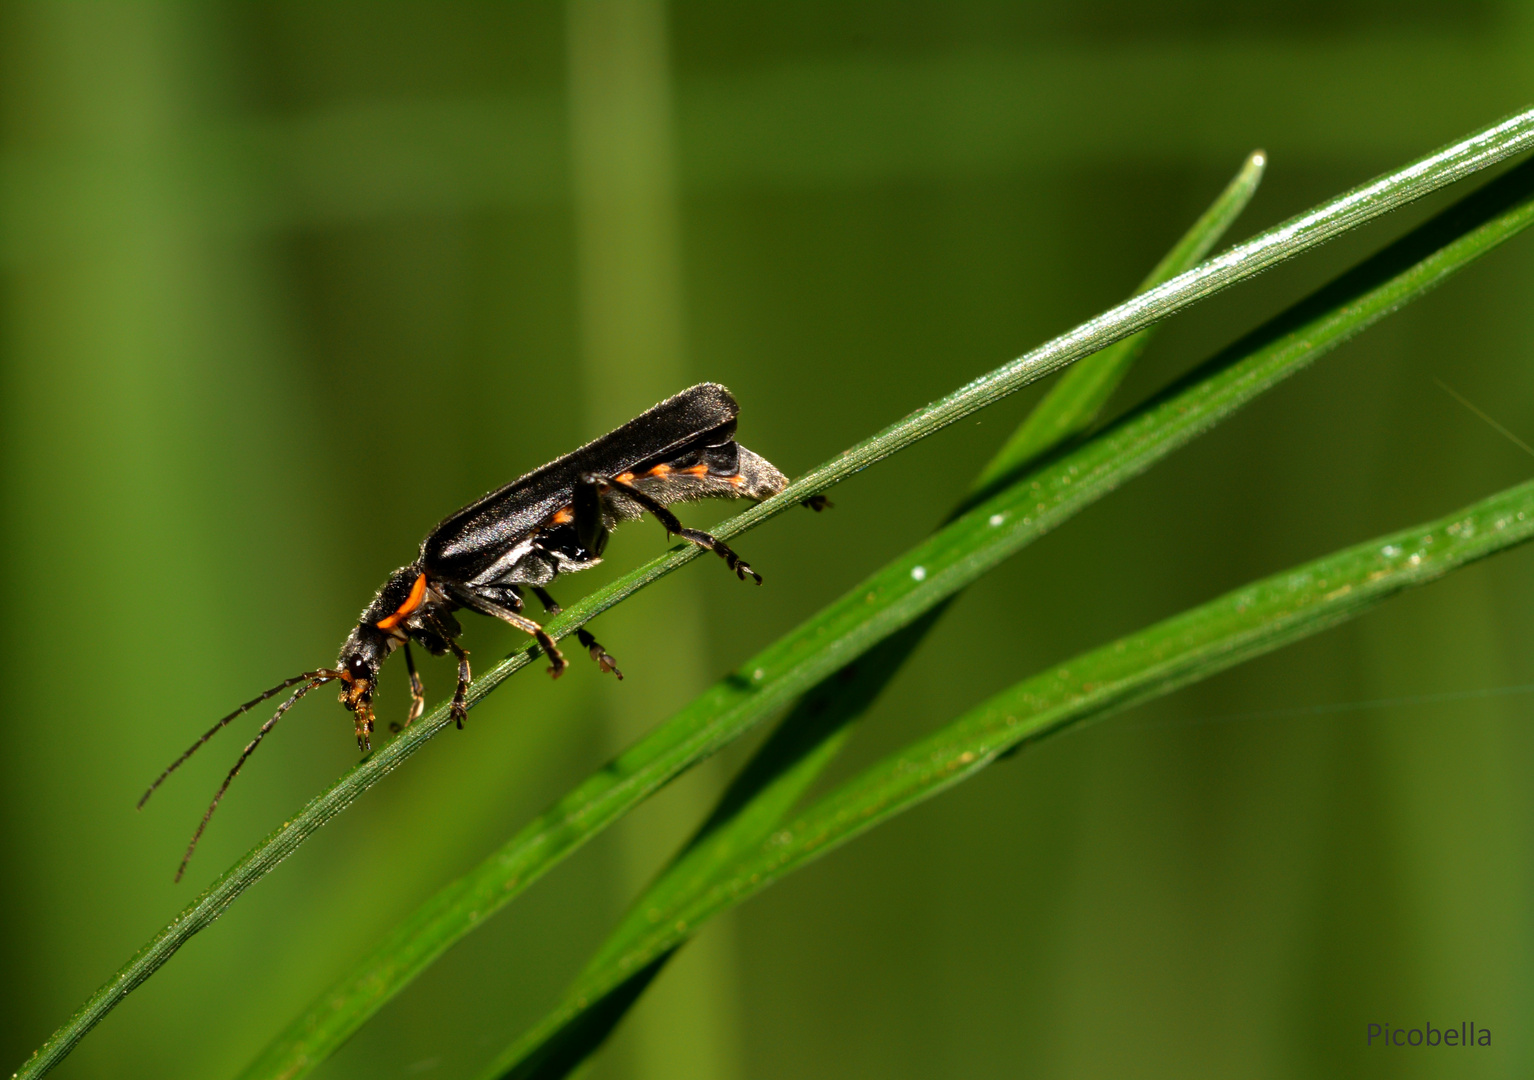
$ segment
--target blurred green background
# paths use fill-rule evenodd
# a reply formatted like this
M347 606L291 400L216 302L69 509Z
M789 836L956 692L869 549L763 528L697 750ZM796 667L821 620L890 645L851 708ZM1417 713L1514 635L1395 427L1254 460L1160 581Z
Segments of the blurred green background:
M736 3L576 0L569 4L0 4L0 379L6 593L0 757L0 1057L17 1064L199 888L356 759L347 715L324 694L292 713L231 790L182 886L170 882L181 847L248 730L228 733L135 815L142 787L211 720L280 677L330 660L361 605L442 515L693 381L720 380L742 400L741 439L792 475L1126 295L1256 146L1270 151L1269 177L1232 241L1534 101L1534 6L1509 1ZM600 1077L1504 1076L1534 1066L1532 695L1484 693L1534 682L1534 550L1483 564L1339 629L1016 759L875 832L711 926L669 969L593 1066ZM929 529L1040 392L1035 388L842 485L829 515L788 514L736 545L768 578L759 591L700 561L594 624L630 677L620 686L580 663L559 683L522 675L323 832L115 1011L57 1072L60 1077L229 1077L398 918L630 739ZM829 783L1039 667L1293 563L1442 512L1528 476L1530 461L1433 385L1438 377L1534 441L1534 244L1521 238L1003 567L965 597L880 704ZM319 1071L326 1078L465 1076L541 1014L750 748L738 746L664 792L436 965ZM1207 303L1169 325L1117 400L1134 401L1444 203L1459 189ZM1489 1051L1367 1050L1367 1023L1489 1026ZM558 584L570 598L663 549L659 528L623 529L602 568ZM482 667L526 639L471 615L465 643ZM403 673L392 664L380 703L385 719L404 709ZM434 701L451 689L450 664L424 668ZM1263 713L1387 699L1350 711Z

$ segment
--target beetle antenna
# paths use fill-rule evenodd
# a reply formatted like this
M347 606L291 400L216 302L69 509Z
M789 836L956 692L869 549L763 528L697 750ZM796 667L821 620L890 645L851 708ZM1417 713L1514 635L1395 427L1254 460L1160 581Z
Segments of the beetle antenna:
M137 803L137 808L142 809L157 788L219 730L255 706L298 683L314 680L316 685L342 677L340 672L327 669L321 669L316 671L301 673L282 682L241 706L220 720L167 767L149 787Z
M245 762L262 740L284 714L300 699L310 691L338 677L334 672L322 671L303 676L311 680L294 692L262 727L242 752L215 795L191 840L175 876L175 881L179 882L194 851L206 827L225 793ZM295 680L289 680L284 686L291 685Z

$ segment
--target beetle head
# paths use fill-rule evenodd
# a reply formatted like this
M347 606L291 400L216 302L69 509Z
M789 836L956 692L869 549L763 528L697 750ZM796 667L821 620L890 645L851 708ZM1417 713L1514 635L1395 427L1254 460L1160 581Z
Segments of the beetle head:
M374 726L374 717L371 702L377 683L378 672L389 652L392 642L388 635L369 624L363 623L353 630L342 647L338 662L338 668L342 684L339 701L353 713L355 730L360 750L370 749L370 735Z

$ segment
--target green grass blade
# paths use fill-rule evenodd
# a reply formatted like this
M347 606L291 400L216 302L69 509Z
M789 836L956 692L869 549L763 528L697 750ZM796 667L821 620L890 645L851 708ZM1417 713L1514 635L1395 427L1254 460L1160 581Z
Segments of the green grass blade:
M1207 297L1489 165L1534 147L1534 109L1510 117L1422 158L1401 169L1364 184L1288 220L1151 289L1145 291L917 411L800 478L785 491L733 519L731 526L742 531L944 427L1067 365L1092 354Z
M1013 685L933 734L880 762L807 809L739 860L730 873L689 896L679 908L657 913L646 934L581 980L570 1000L498 1059L482 1076L505 1079L560 1075L580 1057L560 1032L598 1025L608 1010L625 1002L652 977L656 965L715 915L746 900L780 878L899 813L974 775L1003 753L1171 691L1356 616L1397 592L1433 581L1462 566L1534 538L1534 481L1474 504L1446 518L1364 543L1262 580Z
M927 612L996 564L1337 344L1414 298L1533 222L1534 165L1525 165L1479 190L1208 362L1197 385L1137 411L1025 481L1004 488L772 645L664 723L551 808L469 874L446 887L382 940L357 966L320 998L242 1074L247 1078L300 1076L329 1053L430 962L589 837L693 762L715 751Z
M954 522L885 573L898 580L920 565L929 579L938 569L931 551L940 539L963 546L963 536L1021 526L1044 531L1212 426L1234 410L1358 332L1428 291L1450 274L1534 223L1534 163L1526 163L1466 198L1217 355L1179 384L1072 452L1044 466ZM623 1012L606 999L607 992L629 1000L639 992L625 981L610 982L611 964L654 935L654 925L684 919L697 898L737 871L736 860L754 848L752 830L763 828L772 812L786 813L796 781L836 749L844 727L882 683L871 654L858 664L846 684L828 683L805 705L812 719L764 745L761 772L748 780L763 787L761 806L751 806L744 788L731 797L751 818L719 839L686 852L631 911L557 1011L516 1044L501 1060L501 1068L517 1062L516 1076L559 1076L557 1069L580 1060L606 1033L599 1020L615 1023ZM882 662L898 664L926 629L920 621L884 642ZM645 960L641 976L646 982L666 959L664 951Z
M1144 329L1073 365L1038 404L976 479L974 486L981 490L1001 477L1037 460L1040 456L1088 428L1149 343L1156 327ZM1252 199L1267 165L1266 153L1254 151L1222 193L1148 275L1136 292L1143 292L1187 270L1204 258Z
M805 694L743 768L695 836L632 906L587 967L597 970L650 929L646 912L668 908L674 896L695 890L765 838L839 752L854 724L876 700L950 604L950 598ZM1153 325L1072 366L974 480L976 490L1032 461L1087 426L1158 330ZM1251 200L1266 168L1266 155L1260 151L1250 154L1228 185L1158 263L1135 291L1142 292L1196 265L1212 249ZM561 1073L598 1045L627 1010L609 1002L562 1042L571 1052L560 1059ZM643 973L646 985L667 961L661 957ZM636 1002L641 988L629 983L625 1003Z
M1503 120L1392 173L1351 190L1099 316L914 413L807 474L778 495L724 523L715 533L727 540L1031 382L1286 259L1291 258L1365 222L1534 146L1534 109ZM149 977L195 934L215 920L242 893L300 846L305 840L448 725L447 707L440 707L352 769L232 866L112 977L23 1064L15 1076L30 1079L48 1072L125 996ZM560 637L699 555L698 548L675 549L573 605L548 625L549 633ZM524 650L484 673L469 690L471 706L531 660L532 652ZM608 783L604 773L577 789L605 806L609 798L631 805L612 791L647 793L654 788L627 778ZM657 732L653 772L672 776L677 766L671 733ZM582 839L590 833L577 822L572 828Z

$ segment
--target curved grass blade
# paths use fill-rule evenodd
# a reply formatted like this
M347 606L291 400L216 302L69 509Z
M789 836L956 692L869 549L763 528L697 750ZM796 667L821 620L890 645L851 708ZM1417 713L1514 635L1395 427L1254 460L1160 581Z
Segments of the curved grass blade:
M469 874L450 884L400 924L257 1059L243 1077L298 1077L327 1055L430 962L595 832L692 763L712 753L933 608L987 570L1328 350L1427 290L1534 221L1534 165L1524 165L1491 183L1212 359L1189 388L1148 404L1077 449L992 496L772 645L657 728L529 825Z
M1429 583L1458 568L1534 538L1534 482L1528 482L1475 504L1445 518L1373 540L1262 580L1017 683L926 738L883 760L813 805L675 908L655 913L647 933L588 973L563 1007L526 1034L481 1075L487 1080L561 1075L579 1060L585 1029L600 1027L610 1009L622 1007L650 980L659 963L709 919L891 817L972 776L1001 755L1171 691L1355 617L1399 591Z
M1361 330L1431 289L1449 274L1534 223L1534 163L1527 163L1483 188L1214 357L1174 387L1073 452L1042 467L1007 491L1028 491L1039 512L1057 513L1053 500L1067 492L1090 501L1126 475L1134 475L1256 396ZM642 987L609 980L613 964L653 937L655 925L685 920L692 905L722 879L737 875L737 861L758 846L845 738L848 727L889 678L881 664L899 665L940 612L937 607L856 664L844 684L830 679L805 700L797 727L782 726L727 795L704 831L706 838L686 851L633 906L555 1012L499 1060L515 1077L552 1077L585 1058L624 1013L607 996L632 1002ZM685 936L632 970L636 981L648 982ZM1006 491L959 521L995 520L993 509L1009 495Z
M1534 109L1505 119L1384 176L1346 192L1093 319L903 419L808 473L776 496L724 523L714 534L726 541L855 473L1065 365L1101 349L1208 296L1418 198L1534 146ZM247 888L286 858L312 834L440 732L449 723L446 706L440 707L351 770L231 867L83 1004L15 1073L20 1080L46 1074L125 996L144 981L196 933L211 923ZM546 628L557 639L700 554L697 547L679 547L572 605ZM469 690L470 707L533 658L530 650L518 653L481 676ZM670 777L678 767L669 751L670 736L659 732L652 770Z
M1140 331L1071 366L980 473L973 486L981 490L1008 473L1015 472L1089 427L1129 370L1150 343L1155 327ZM1260 150L1252 152L1221 194L1160 261L1136 290L1141 293L1187 270L1204 258L1245 208L1260 183L1267 164L1267 155Z

